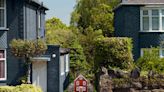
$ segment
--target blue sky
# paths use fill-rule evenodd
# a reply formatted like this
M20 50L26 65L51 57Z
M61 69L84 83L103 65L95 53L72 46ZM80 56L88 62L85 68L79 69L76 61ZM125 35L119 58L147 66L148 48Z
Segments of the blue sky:
M75 7L76 1L77 0L39 0L44 2L42 3L47 6L49 9L50 10L45 13L47 13L46 18L47 19L54 17L54 16L58 18L66 24L69 25L70 19L70 15L73 10L74 5Z

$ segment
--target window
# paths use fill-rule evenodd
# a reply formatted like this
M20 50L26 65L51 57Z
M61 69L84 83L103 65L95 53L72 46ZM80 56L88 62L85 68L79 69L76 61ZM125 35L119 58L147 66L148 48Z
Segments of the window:
M64 65L65 67L64 60L64 55L60 56L60 71L61 75L64 75L65 74L64 67L65 69Z
M160 49L160 57L164 58L164 49Z
M38 15L38 28L40 31L41 25L41 12L39 12Z
M0 80L5 80L6 78L6 54L5 50L0 50Z
M6 2L5 4L6 0L0 0L0 29L6 28Z
M154 48L155 49L149 48L142 48L141 51L141 56L143 56L147 54L148 56L152 51L153 53L153 54L162 58L164 57L164 49L162 48L158 49L157 47L156 49Z
M65 57L66 68L66 72L70 71L69 70L69 54L66 54Z
M140 24L141 30L141 31L146 32L164 32L164 9L160 8L141 8L140 16L141 18L140 17L141 24L140 22L141 26Z

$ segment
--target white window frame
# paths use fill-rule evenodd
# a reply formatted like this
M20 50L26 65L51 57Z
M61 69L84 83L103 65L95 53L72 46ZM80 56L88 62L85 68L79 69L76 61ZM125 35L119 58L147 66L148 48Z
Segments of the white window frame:
M164 50L164 48L160 48L160 53L159 51L160 55L160 58L164 58L162 50Z
M0 27L0 30L3 30L7 28L7 22L6 21L7 17L6 10L7 12L6 4L6 0L4 0L4 7L0 7L0 9L4 9L4 27Z
M65 57L65 71L68 72L69 72L69 54L66 54Z
M140 10L140 32L164 32L164 29L162 29L162 17L164 17L164 15L162 15L162 10L164 10L164 7L153 7L155 8L149 7L141 7ZM159 12L159 30L152 30L152 10L158 10ZM146 10L148 10L149 24L149 30L143 30L143 17L146 15L143 15L143 11Z
M162 50L164 50L164 48L159 48L159 56L160 58L164 58L164 56L162 55ZM144 55L144 52L143 49L149 49L149 48L142 48L140 49L140 55L142 57ZM150 48L151 49L151 48Z
M5 76L4 74L5 77L4 78L0 78L0 81L5 81L7 78L7 62L6 57L7 57L6 53L6 49L0 49L1 50L5 51L4 52L4 57L6 58L1 59L0 57L0 60L4 60L5 64L4 62L5 66Z

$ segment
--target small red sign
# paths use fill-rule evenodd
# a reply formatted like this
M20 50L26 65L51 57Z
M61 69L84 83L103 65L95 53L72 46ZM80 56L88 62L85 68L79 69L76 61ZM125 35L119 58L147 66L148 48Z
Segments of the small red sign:
M81 75L79 75L74 81L74 92L88 92L87 87L87 81L85 77Z

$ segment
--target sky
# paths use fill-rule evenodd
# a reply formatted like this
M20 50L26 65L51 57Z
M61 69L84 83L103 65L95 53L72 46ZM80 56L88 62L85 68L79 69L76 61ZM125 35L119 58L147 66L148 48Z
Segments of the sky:
M48 7L49 9L46 13L46 19L53 18L51 17L56 17L60 19L61 21L67 25L69 25L70 21L71 12L72 12L75 5L76 4L76 0L39 0L42 1L44 5Z

